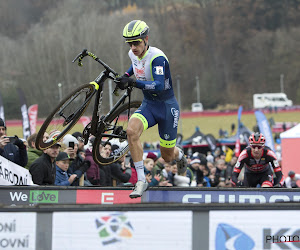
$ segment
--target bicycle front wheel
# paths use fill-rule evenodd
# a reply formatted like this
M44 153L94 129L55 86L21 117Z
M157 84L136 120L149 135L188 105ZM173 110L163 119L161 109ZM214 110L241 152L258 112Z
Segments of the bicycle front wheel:
M37 136L36 141L36 145L37 149L42 150L46 149L54 145L58 141L62 139L71 129L76 123L82 115L88 106L91 100L93 95L96 91L94 85L90 84L86 84L81 86L75 90L69 95L62 100L58 105L46 119L40 129ZM55 138L45 139L44 135L53 133L55 130Z
M128 117L128 109L132 115L136 110L136 109L140 107L141 103L140 101L135 101L130 103L128 103L121 106L104 121L104 128L97 133L95 140L93 144L93 160L99 164L106 165L110 164L118 160L125 155L129 151L129 147L127 139L126 128L127 130L129 120ZM105 141L109 141L113 145L120 146L116 151L111 153L110 155L106 155L105 152L101 152L102 145L100 144Z

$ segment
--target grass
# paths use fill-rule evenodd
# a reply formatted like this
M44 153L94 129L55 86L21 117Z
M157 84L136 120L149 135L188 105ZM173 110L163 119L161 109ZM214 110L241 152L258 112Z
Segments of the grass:
M230 133L231 129L231 124L233 123L237 126L237 114L233 114L235 115L202 116L190 118L181 118L179 122L179 126L178 133L181 133L183 136L183 140L189 138L195 131L195 127L198 126L201 132L205 134L213 134L217 138L219 137L218 133L219 129L226 130ZM268 119L272 117L275 122L296 122L300 123L300 111L294 111L292 112L282 112L267 114L265 114ZM159 141L158 129L156 125L142 134L141 141L154 142ZM242 114L241 120L243 124L251 130L256 124L256 119L254 113L252 114ZM15 127L11 126L13 127L8 127L8 135L10 136L17 135L22 137L22 127ZM70 133L77 131L82 131L84 127L80 124L76 124Z

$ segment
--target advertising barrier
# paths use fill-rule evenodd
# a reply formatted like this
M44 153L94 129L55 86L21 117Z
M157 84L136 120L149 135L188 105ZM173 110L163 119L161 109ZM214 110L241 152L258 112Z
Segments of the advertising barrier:
M234 249L238 250L255 249L259 250L264 249L300 249L300 227L299 223L300 219L300 211L273 210L253 211L246 210L244 211L209 211L209 249L213 250Z
M147 250L157 249L188 250L192 249L192 211L162 211L150 212L152 211L118 212L109 211L107 212L57 212L53 213L52 249L61 250L101 249L108 250L132 249Z
M158 191L153 191L149 190L146 194L147 194L146 202L167 202L190 203L264 203L287 202L300 202L300 193L296 192L289 191L283 192L285 191L275 191L271 192L267 190L262 192L261 189L257 189L257 191L249 191L245 189L238 191L235 189L228 191L218 190L220 191L205 189L207 190L202 190L176 191L171 191L169 188L169 191L165 190Z
M67 187L51 186L47 187L33 186L20 187L14 186L0 188L0 203L4 205L27 205L42 204L46 203L51 204L113 204L152 203L183 203L206 204L212 203L221 204L225 203L230 204L241 204L246 203L254 204L273 203L300 202L300 193L293 189L244 189L234 188L225 190L213 188L190 188L186 189L182 188L158 188L150 189L143 194L142 198L130 199L128 195L132 192L132 188L107 188L91 187L85 188Z
M31 175L28 170L12 162L1 156L0 157L0 185L33 185Z
M36 213L30 213L32 212L26 213L27 212L20 213L16 213L2 212L0 215L0 249L30 249L34 250L36 245Z
M137 203L141 203L141 198L139 198L133 199L129 198L129 194L133 191L131 190L77 190L76 204L116 204Z

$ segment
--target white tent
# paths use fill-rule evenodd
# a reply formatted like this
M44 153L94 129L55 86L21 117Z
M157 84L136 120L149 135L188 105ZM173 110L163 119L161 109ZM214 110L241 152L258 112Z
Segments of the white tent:
M280 134L281 141L282 167L283 173L286 178L288 176L288 172L291 170L295 171L296 173L300 173L300 163L299 158L300 150L299 152L300 146L300 122L299 124L288 130Z

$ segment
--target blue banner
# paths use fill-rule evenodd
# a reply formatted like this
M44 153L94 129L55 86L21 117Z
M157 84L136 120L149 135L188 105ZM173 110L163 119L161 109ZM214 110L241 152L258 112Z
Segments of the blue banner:
M207 191L202 190L200 191L192 191L194 190L186 191L162 191L158 190L156 191L148 190L142 198L142 202L161 202L190 203L259 203L266 203L289 202L295 202L299 203L300 199L300 194L297 192L280 191L276 192L264 191L256 190L258 191L246 191L244 190L238 191L234 189L231 191L217 191L213 190Z
M275 146L273 138L271 129L269 125L269 123L265 115L260 111L255 111L255 114L258 126L261 133L265 136L266 140L266 141L265 145L269 147L274 151L275 151Z

